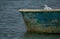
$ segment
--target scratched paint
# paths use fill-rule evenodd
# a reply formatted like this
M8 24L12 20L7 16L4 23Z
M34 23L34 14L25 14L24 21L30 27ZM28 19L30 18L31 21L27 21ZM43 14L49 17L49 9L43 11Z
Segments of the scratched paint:
M27 27L27 31L32 32L42 32L55 33L60 33L60 12L56 12L58 11L54 12L24 12L22 13L25 23Z

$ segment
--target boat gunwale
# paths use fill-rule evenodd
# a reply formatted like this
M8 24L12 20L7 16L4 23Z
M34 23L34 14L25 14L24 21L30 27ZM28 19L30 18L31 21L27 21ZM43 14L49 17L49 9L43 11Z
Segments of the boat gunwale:
M19 12L45 12L56 11L60 11L60 9L53 9L49 10L41 9L19 9Z

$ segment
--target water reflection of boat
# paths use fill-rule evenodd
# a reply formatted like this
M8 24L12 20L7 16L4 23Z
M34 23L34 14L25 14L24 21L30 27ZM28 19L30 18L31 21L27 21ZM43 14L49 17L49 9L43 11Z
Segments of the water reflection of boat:
M21 12L25 22L27 29L28 32L37 32L41 33L42 32L55 33L60 33L60 22L57 21L60 21L60 9L54 9L50 10L38 9L20 9L19 11ZM55 21L55 22L54 23L54 21Z
M55 35L51 34L42 34L32 33L28 33L28 32L24 34L23 39L59 39L60 38L59 35L53 34Z

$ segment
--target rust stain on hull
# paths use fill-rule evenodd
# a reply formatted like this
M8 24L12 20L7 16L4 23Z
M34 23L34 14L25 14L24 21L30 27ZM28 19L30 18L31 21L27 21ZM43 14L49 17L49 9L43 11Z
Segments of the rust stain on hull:
M54 33L60 33L60 27L46 27L48 28L42 27L38 27L38 25L33 27L30 26L30 22L28 20L24 19L25 21L25 23L27 28L27 32L37 32L42 33L43 32Z

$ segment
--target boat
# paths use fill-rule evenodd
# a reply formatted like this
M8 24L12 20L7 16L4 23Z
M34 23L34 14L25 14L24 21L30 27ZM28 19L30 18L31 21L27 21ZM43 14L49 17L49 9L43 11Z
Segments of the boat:
M49 10L41 9L19 9L19 11L22 15L24 20L24 22L26 26L27 32L32 32L45 33L60 33L60 9L53 9Z

